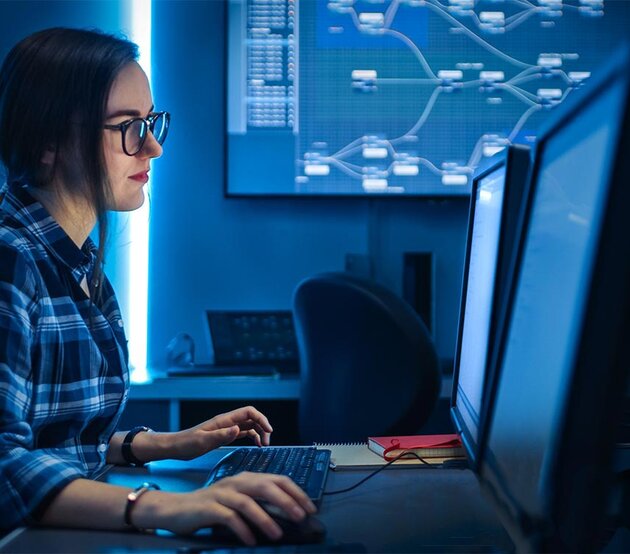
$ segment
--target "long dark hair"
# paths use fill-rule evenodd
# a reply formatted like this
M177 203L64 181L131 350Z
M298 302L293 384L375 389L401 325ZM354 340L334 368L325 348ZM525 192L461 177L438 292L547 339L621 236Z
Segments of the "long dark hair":
M98 31L63 28L52 28L37 32L20 41L7 55L0 70L0 160L6 168L8 180L23 180L36 187L47 187L59 170L69 192L82 194L91 204L97 217L99 239L96 268L92 277L92 290L100 291L99 283L103 274L104 253L107 236L107 209L110 204L111 190L105 167L102 138L106 105L112 84L120 70L128 63L138 59L138 48L133 42ZM51 167L40 162L46 151L55 152L55 160ZM72 175L65 175L59 161L63 154L66 165L72 165Z

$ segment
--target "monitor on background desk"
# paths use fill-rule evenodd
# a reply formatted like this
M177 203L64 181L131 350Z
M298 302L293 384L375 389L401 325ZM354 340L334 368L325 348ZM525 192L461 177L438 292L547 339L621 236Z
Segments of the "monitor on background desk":
M494 347L494 340L497 330L499 309L504 303L510 265L515 251L514 247L520 231L522 208L527 188L530 166L530 148L523 146L513 145L486 161L475 173L473 179L456 350L454 365L454 382L451 401L451 414L457 430L466 448L470 464L475 467L477 460L477 446L479 430L483 415L483 399L487 360Z
M168 367L167 374L172 377L185 376L230 376L275 377L282 375L290 375L297 376L299 372L299 355L291 310L207 310L204 314L204 321L210 349L213 353L213 364L199 364L194 362L194 343L188 335L180 334L176 339L183 336L187 340L188 358L186 362Z
M481 479L519 550L534 551L597 550L608 523L606 515L613 492L615 438L622 411L629 364L630 250L630 113L630 63L627 50L564 106L544 131L537 145L526 218L527 224L519 250L507 316L494 365L488 436L482 439Z
M216 365L229 366L247 365L260 366L273 366L281 373L298 373L299 357L292 314L291 310L250 310L246 311L228 310L207 310L205 314L208 332Z

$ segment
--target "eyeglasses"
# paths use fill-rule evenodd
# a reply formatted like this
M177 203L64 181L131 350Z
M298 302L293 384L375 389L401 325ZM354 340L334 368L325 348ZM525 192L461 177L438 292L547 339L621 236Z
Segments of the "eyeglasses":
M156 112L149 115L146 119L138 117L128 120L116 125L104 125L104 129L115 130L120 130L122 138L122 144L124 152L129 156L133 156L142 150L149 130L160 145L162 145L167 137L170 120L170 114L167 112Z

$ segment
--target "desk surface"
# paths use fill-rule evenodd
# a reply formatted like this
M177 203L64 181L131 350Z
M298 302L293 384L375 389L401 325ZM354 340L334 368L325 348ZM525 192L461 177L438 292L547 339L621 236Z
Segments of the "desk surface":
M511 551L512 544L489 505L482 496L475 475L467 470L408 468L385 470L351 492L325 497L318 515L327 528L327 538L320 551L345 552L486 552ZM46 551L71 553L84 552L177 552L181 547L214 549L218 546L207 537L182 538L173 536L40 528L16 531L0 542L0 552L26 553ZM146 469L114 468L105 475L106 481L133 486L149 477L167 490L191 490L203 483L207 472L196 471L192 465L186 471L182 463L170 468L157 466ZM366 475L366 470L330 472L326 490L334 490L351 485ZM276 551L317 552L312 545L302 550L284 547ZM242 548L235 551L248 552L253 550Z

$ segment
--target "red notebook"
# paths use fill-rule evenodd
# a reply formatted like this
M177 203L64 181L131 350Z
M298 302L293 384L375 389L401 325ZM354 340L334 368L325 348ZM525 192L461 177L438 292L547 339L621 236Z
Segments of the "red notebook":
M412 452L422 457L460 457L464 456L464 449L458 434L442 434L440 435L423 435L401 436L379 437L368 437L368 448L381 456L386 460L389 461L406 452Z

